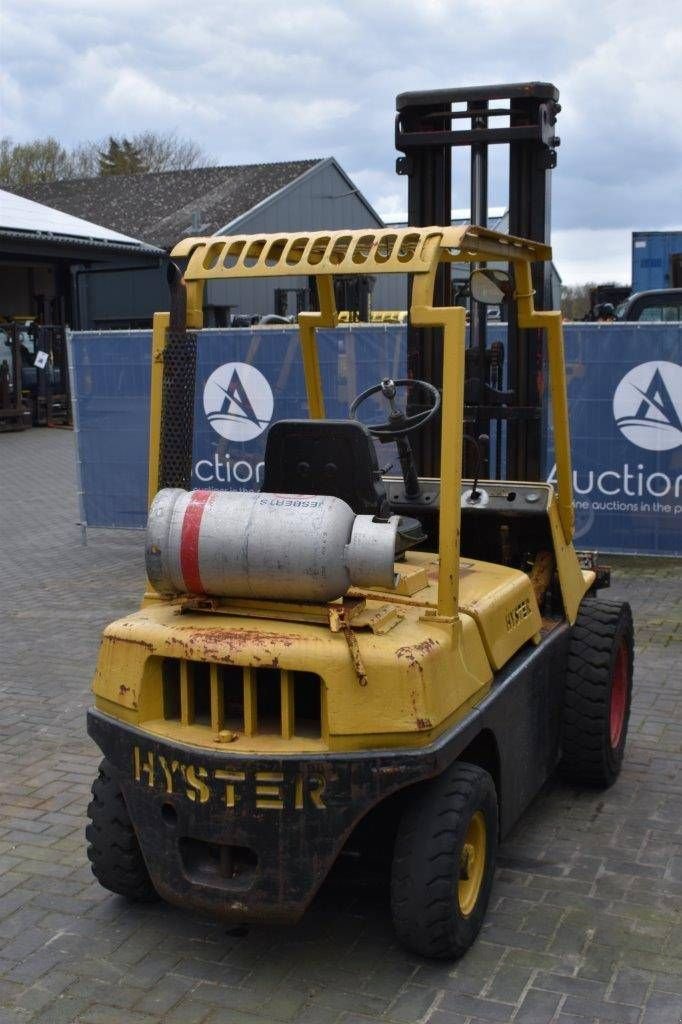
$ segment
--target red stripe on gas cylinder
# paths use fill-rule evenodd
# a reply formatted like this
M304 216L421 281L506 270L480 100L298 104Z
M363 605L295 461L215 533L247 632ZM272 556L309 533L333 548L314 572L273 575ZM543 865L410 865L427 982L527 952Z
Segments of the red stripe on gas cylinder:
M200 527L204 509L207 502L211 495L210 491L197 490L193 492L184 514L181 534L180 549L180 567L187 590L191 593L203 593L203 588L199 568L199 539Z

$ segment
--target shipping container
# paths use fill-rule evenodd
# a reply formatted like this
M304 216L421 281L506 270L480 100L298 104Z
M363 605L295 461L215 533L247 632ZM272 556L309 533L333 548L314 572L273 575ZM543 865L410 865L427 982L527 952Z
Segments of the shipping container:
M682 229L673 231L650 231L632 232L632 293L648 290L676 287L682 287Z

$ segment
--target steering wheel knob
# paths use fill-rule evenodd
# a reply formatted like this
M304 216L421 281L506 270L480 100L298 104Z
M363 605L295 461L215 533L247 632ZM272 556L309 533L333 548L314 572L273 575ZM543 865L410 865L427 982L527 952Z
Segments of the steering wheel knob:
M396 394L396 384L391 378L386 378L381 381L381 389L383 396L390 400L394 399Z

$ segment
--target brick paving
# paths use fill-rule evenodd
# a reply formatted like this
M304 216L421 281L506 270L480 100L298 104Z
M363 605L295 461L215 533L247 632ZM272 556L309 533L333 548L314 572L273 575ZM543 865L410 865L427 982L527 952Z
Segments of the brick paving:
M618 561L611 594L631 600L637 623L637 665L634 706L624 771L618 783L607 793L584 793L552 781L533 804L502 848L491 907L481 939L458 965L427 962L403 952L393 940L385 887L370 878L352 886L342 875L326 886L298 927L234 929L163 905L134 906L101 890L92 878L85 854L84 813L99 754L85 734L84 715L101 626L137 603L143 582L142 535L93 530L84 548L77 525L72 434L63 430L0 436L0 519L3 578L0 636L0 1022L104 1024L261 1024L278 1021L305 1024L474 1024L488 1021L521 1024L679 1024L682 1008L682 571L678 562L640 559Z

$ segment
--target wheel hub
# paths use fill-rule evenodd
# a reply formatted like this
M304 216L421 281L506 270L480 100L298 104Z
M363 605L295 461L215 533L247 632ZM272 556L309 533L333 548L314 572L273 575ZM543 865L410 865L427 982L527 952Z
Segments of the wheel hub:
M476 905L481 888L486 860L486 825L482 811L477 811L472 817L469 822L460 855L458 887L458 897L459 909L463 916L469 916Z
M628 649L624 639L618 650L612 676L609 715L609 724L610 742L613 749L617 748L621 738L625 722L627 699L629 664Z
M465 843L463 847L460 862L460 880L470 881L470 879L475 859L475 850L471 843Z

